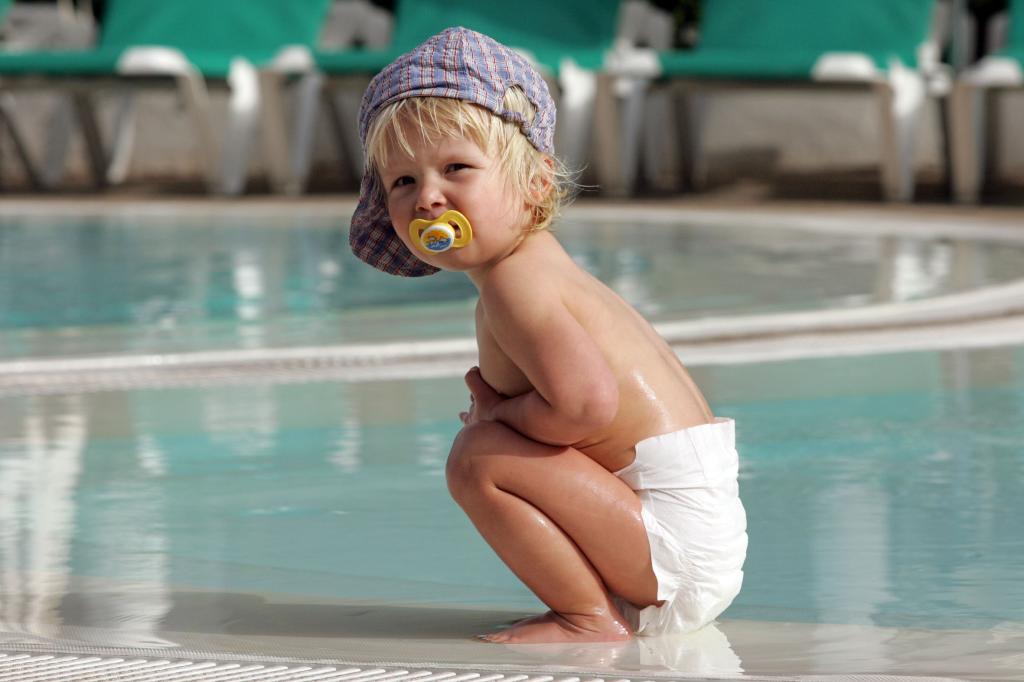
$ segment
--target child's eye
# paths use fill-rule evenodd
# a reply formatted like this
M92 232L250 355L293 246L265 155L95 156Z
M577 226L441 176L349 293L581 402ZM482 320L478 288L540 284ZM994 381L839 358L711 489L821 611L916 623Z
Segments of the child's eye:
M413 178L409 176L401 176L394 181L392 186L395 188L404 186L410 184L414 182Z
M451 163L453 164L448 164L447 169L450 172L461 170L470 167L466 164L460 163Z

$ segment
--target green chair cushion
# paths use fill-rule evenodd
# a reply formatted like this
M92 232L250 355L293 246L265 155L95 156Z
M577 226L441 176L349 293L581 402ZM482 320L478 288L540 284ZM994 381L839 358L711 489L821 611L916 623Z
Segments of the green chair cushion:
M237 55L222 51L186 50L185 56L194 68L206 78L223 79L228 76L231 62ZM267 64L274 59L277 53L276 51L251 51L243 56L257 68Z
M895 51L912 52L929 35L937 0L705 0L700 28L702 47L741 49L763 49L773 51L863 52L868 53Z
M462 26L484 33L509 46L529 54L541 69L557 76L563 59L570 58L583 68L598 69L603 65L605 54L612 46L616 30L620 0L520 0L515 3L495 3L478 0L399 0L395 13L395 31L391 48L386 50L364 50L358 49L315 53L316 64L328 75L373 74L380 70L396 57L413 48L431 36L451 26Z
M404 49L411 48L426 38L450 26L461 26L482 32L511 46L520 45L527 48L546 43L570 52L576 49L611 47L617 24L620 0L519 0L515 2L496 3L477 0L399 0L396 12L395 46Z
M1009 18L1010 22L1007 39L1007 48L1012 51L1015 50L1024 50L1024 0L1011 0L1009 7Z
M1009 47L997 52L996 56L1012 59L1024 66L1024 46L1018 47Z
M853 53L868 56L879 70L886 70L891 59L897 58L906 66L917 66L916 49L928 38L937 0L704 0L699 45L691 51L669 51L658 55L665 76L688 76L698 78L761 80L810 79L820 56L829 53Z
M607 51L601 48L587 49L578 49L568 52L563 49L538 47L537 49L528 52L543 70L546 70L555 76L559 75L562 60L567 58L572 60L579 67L590 70L600 70L603 66Z
M401 54L398 50L391 49L377 50L352 49L339 51L314 51L313 56L318 69L327 74L334 75L375 74Z
M803 50L798 51L774 52L763 50L730 50L709 48L696 50L663 52L658 55L664 77L685 77L715 79L772 80L810 80L814 67L824 52ZM890 54L866 54L880 71L887 71ZM916 66L916 57L912 54L897 55L905 66Z
M314 51L314 59L318 68L328 75L337 76L361 74L376 74L403 52L394 49L378 50L354 49L338 51ZM603 66L606 51L600 50L577 51L569 55L557 49L539 49L528 53L530 57L536 61L540 69L557 76L563 58L569 57L581 68L596 70Z
M257 58L276 51L283 45L301 44L313 48L328 9L328 0L108 0L99 41L100 46L161 45L180 49L186 53L223 53Z
M73 76L92 76L109 75L115 73L116 65L122 52L121 48L108 49L90 51L77 50L44 52L0 52L0 75L9 76L43 76L50 77Z
M0 53L0 75L92 76L116 74L119 59L127 48L154 46L179 50L197 71L209 78L226 78L233 57L243 56L259 67L271 61L283 46L297 45L314 46L327 10L329 0L178 0L108 0L97 47L93 50Z
M94 51L12 52L6 53L0 52L0 76L81 77L113 75L118 74L118 63L125 50L120 48L101 48ZM220 52L192 51L185 55L191 65L206 78L226 79L234 54ZM254 54L248 56L258 66L271 60L275 54Z

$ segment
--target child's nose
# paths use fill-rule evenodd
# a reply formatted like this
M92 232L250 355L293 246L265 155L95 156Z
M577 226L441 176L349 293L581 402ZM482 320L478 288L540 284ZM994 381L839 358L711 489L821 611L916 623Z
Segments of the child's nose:
M423 182L420 187L420 191L417 196L417 201L416 210L419 212L431 213L435 210L442 207L447 203L443 193L437 184L432 182Z

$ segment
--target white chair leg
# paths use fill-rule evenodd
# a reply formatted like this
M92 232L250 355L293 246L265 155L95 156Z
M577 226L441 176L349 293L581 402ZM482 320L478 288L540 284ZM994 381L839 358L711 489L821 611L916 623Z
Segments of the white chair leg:
M382 7L377 6L367 0L362 0L363 14L360 23L360 32L365 46L373 49L384 48L390 44L394 31L394 16L392 12Z
M583 168L589 160L588 147L592 136L593 110L596 88L596 76L594 72L579 68L572 60L565 59L560 66L559 81L560 96L558 112L559 124L556 128L556 146L559 156L564 159L569 167L575 169Z
M228 79L231 95L229 103L229 113L221 154L221 172L218 192L228 195L238 195L244 190L251 148L259 123L260 104L259 75L254 66L243 58L234 58L231 64Z
M1003 147L1000 143L1000 138L1003 128L1001 108L998 101L1000 88L991 86L983 91L981 109L985 116L984 123L984 131L985 137L982 143L983 153L981 159L983 163L982 172L982 185L989 180L995 180L999 173L1003 159Z
M646 93L649 87L648 79L632 78L619 79L615 93L622 109L622 123L625 134L618 142L621 146L620 156L621 160L621 172L624 184L625 193L630 194L635 191L640 163L646 105Z
M126 92L121 94L116 107L111 148L108 155L108 166L106 172L107 182L114 185L123 183L127 177L130 166L135 137L135 95L131 92Z
M705 126L707 117L707 95L694 88L685 88L679 92L676 104L678 133L681 140L679 147L681 182L685 188L697 191L706 188L708 177L708 165L703 143Z
M287 131L287 122L284 107L284 75L278 72L269 70L259 72L261 100L260 121L261 135L267 172L273 191L293 194L297 193L292 186L293 180L290 169L291 165L290 160L291 153Z
M325 119L330 131L330 137L334 144L335 154L337 161L336 167L342 178L343 185L353 184L355 178L361 178L361 172L357 171L349 153L350 145L348 138L350 134L349 125L343 121L343 116L339 103L339 93L329 84L325 83L324 87L321 91L320 102L327 112Z
M12 140L15 151L30 182L35 187L43 187L43 181L31 160L23 137L16 124L13 113L14 108L13 99L9 94L1 94L0 99L0 133L1 135L5 126Z
M681 145L675 120L674 101L670 90L666 88L657 88L646 93L641 164L643 177L648 185L654 189L664 191L677 191L681 185L679 172L680 164L679 153Z
M43 154L43 163L40 175L40 179L44 187L51 188L57 187L63 179L66 168L67 155L74 129L74 111L70 96L62 92L57 95L57 100L50 114Z
M285 192L291 194L300 194L305 190L312 164L317 116L324 79L322 74L315 72L303 75L297 85L297 101L289 161L289 168L291 181Z
M613 89L613 77L607 74L598 74L593 120L594 132L593 164L600 189L612 195L624 194L623 182L620 176L621 163L619 142L622 135L622 122L615 100Z
M899 175L900 156L898 146L899 133L896 118L893 111L894 107L895 95L890 83L886 82L876 86L879 103L881 142L880 148L881 156L881 178L883 194L888 199L894 199L893 194L898 193L900 180Z
M916 141L919 121L925 98L925 83L917 72L895 63L890 66L890 80L878 87L881 104L882 133L882 174L884 194L887 200L904 202L912 200L914 192L914 169Z
M594 111L594 127L595 131L594 158L598 181L604 193L611 196L625 196L630 194L635 187L642 133L643 113L643 99L649 82L645 79L615 77L602 74L598 75Z
M177 75L177 83L185 105L191 116L197 133L196 141L198 154L204 170L207 185L209 192L216 192L219 186L218 167L217 139L213 129L208 90L203 77L198 72L191 71Z
M363 91L343 88L333 100L335 107L333 111L336 116L339 149L344 157L343 162L348 164L348 171L357 179L362 177L363 171L363 160L358 128L358 112Z
M94 102L90 92L83 90L79 90L72 93L71 98L75 114L79 122L85 142L87 155L89 160L94 182L97 187L106 186L108 162L106 146L104 145Z
M955 85L949 99L949 115L951 128L952 148L953 194L956 201L960 203L977 203L983 185L986 162L985 106L986 94L985 89L979 88L961 78Z

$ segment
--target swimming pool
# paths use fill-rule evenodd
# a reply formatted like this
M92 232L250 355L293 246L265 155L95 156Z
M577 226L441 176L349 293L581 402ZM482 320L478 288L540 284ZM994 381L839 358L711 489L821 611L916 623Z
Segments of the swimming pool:
M77 650L120 655L250 656L257 653L294 659L520 666L592 671L604 677L780 675L865 673L958 675L975 679L1022 679L1024 642L1024 536L1017 521L1024 515L1024 344L989 348L692 367L717 413L739 420L742 494L748 510L751 541L743 592L717 625L693 636L639 641L618 647L510 648L478 644L466 638L542 608L489 550L445 492L442 467L467 394L458 378L279 383L0 396L0 648ZM857 279L842 275L830 300L812 280L786 306L842 305ZM672 291L674 261L658 266L666 242L650 251L650 269L637 269L645 291ZM996 282L1014 275L1016 251L991 248L980 260ZM92 339L153 343L153 330L137 331L130 316L100 324L126 333ZM832 272L864 271L864 286L879 274L873 261L843 271L850 239L840 235ZM27 350L23 335L46 335L30 325L4 330L11 358ZM233 313L222 320L232 332L188 337L236 342L247 321ZM367 303L395 328L394 311L411 309L401 298ZM766 278L751 297L771 295L774 257L755 257ZM85 352L73 335L48 347L56 353ZM691 228L651 224L652 232L688 234ZM776 232L766 253L789 253ZM115 352L125 346L96 343L92 351ZM217 324L216 316L195 318L196 328ZM946 291L974 281L948 277ZM120 287L95 291L116 300ZM49 329L64 339L66 320ZM583 243L576 257L596 260ZM282 307L281 320L299 319Z
M370 341L472 336L473 289L465 277L450 272L411 281L379 273L357 261L347 248L344 211L321 212L285 211L158 212L128 209L101 215L5 215L0 224L0 359L129 353L304 346ZM577 261L611 285L654 322L724 315L858 307L871 302L918 300L1024 277L1024 241L987 240L967 241L934 236L860 233L856 226L841 233L792 229L786 220L750 228L747 217L716 223L679 216L667 221L577 213L558 228L561 239Z
M0 567L6 577L0 598L7 609L4 632L80 638L74 628L86 628L109 646L170 646L174 631L321 637L339 636L339 624L292 615L275 631L273 611L260 600L314 610L313 604L358 604L399 609L412 605L494 611L476 625L495 628L513 611L529 612L541 606L490 552L444 491L443 464L466 393L457 379L398 382L335 383L0 398ZM730 623L769 622L840 625L913 631L968 630L1024 637L1024 539L1018 526L1024 511L1024 347L965 352L925 353L694 369L717 411L740 420L742 488L751 538L745 590L722 618L726 635ZM733 644L747 674L773 671L771 659L762 663ZM814 665L789 652L790 673L822 668L820 652ZM862 646L856 638L834 652L836 661ZM296 633L289 620L307 624Z

